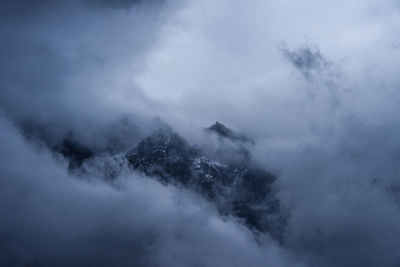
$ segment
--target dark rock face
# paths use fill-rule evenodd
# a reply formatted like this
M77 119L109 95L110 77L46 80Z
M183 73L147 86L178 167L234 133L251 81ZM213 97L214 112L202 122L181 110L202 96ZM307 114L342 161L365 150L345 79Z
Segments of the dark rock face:
M229 139L233 141L239 141L245 143L254 144L254 142L255 141L243 134L237 133L217 121L216 123L209 127L205 129L206 131L213 132L220 136L221 137Z
M126 155L131 167L147 175L158 177L163 182L186 186L206 197L207 199L216 203L218 208L222 214L235 216L241 218L248 227L257 231L267 232L280 241L284 219L280 214L279 201L275 198L272 185L277 178L270 173L253 165L247 160L239 163L223 164L209 159L199 150L192 147L181 137L170 129L160 129L145 139Z
M275 196L273 185L276 179L274 175L259 167L251 159L251 154L242 143L248 138L235 133L218 122L207 129L215 130L223 137L238 142L238 148L219 151L217 158L209 158L204 151L191 146L180 136L167 126L158 130L143 140L133 149L125 155L113 155L128 161L130 167L134 170L159 179L163 183L186 187L198 193L215 204L222 215L234 216L241 219L243 223L255 232L266 232L281 242L285 219L281 214L279 201ZM72 138L67 138L53 148L54 152L61 154L68 160L70 170L76 173L85 173L84 163L90 164L92 160L99 159L103 164L99 170L110 180L115 178L119 172L118 168L123 168L123 163L115 165L115 160L110 160L110 167L106 159L114 157L106 157L95 152ZM234 160L225 160L234 152L242 155Z
M191 174L191 165L194 158L199 155L197 151L192 148L177 134L168 129L160 129L139 143L136 148L127 153L127 157L133 168L134 168L148 175L160 177L165 182L169 182L178 181L186 185Z
M73 169L81 167L84 161L89 159L93 157L94 156L94 152L92 151L87 147L77 141L74 140L70 138L66 138L60 143L54 147L54 151L59 153L67 159L69 164L69 169Z

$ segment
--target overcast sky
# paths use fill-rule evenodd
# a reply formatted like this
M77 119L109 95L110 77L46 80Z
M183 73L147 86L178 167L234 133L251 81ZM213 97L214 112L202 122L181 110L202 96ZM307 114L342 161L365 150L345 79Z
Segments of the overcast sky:
M0 234L0 262L23 267L26 262L88 266L258 266L399 266L400 232L400 164L400 4L399 0L307 1L170 0L91 0L53 1L3 0L0 5L0 184L0 202L2 219ZM30 134L52 145L71 134L91 148L104 148L111 137L123 140L120 145L128 149L153 129L155 117L159 117L194 144L202 143L202 129L218 121L257 140L252 152L258 162L278 176L276 187L283 205L290 214L285 245L277 244L267 236L257 243L249 231L232 219L221 218L213 208L192 193L126 172L118 181L124 185L120 191L98 182L79 181L69 175L64 164L54 160L49 151L23 138ZM71 224L85 230L71 233ZM55 238L62 243L55 246Z

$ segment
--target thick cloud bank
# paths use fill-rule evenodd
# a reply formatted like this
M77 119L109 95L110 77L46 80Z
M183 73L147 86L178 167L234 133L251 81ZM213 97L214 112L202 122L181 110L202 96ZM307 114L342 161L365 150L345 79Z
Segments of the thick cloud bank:
M50 154L27 143L5 118L1 118L0 148L2 160L0 164L0 211L2 219L0 225L0 265L5 266L243 266L249 264L253 266L296 266L289 254L268 238L257 242L251 232L231 219L225 220L218 216L214 208L196 196L174 187L165 187L154 180L145 178L128 172L114 182L116 186L112 187L93 176L90 182L79 180L69 175L60 162L56 162Z
M17 1L5 0L0 5L0 111L0 266L372 266L400 266L400 232L400 91L400 6L398 0L308 1L242 1L220 0L188 1L134 0ZM213 205L186 188L166 185L128 169L120 156L161 125L163 120L195 146L208 148L213 155L216 143L207 143L202 134L204 128L218 120L256 141L248 148L258 163L278 176L274 186L287 219L284 229L284 240L279 244L265 233L256 235L233 217L219 215ZM66 137L76 140L103 156L78 175L68 170L68 164L49 150ZM105 182L104 173L117 166L121 167L115 180ZM109 154L117 155L118 160L110 159Z

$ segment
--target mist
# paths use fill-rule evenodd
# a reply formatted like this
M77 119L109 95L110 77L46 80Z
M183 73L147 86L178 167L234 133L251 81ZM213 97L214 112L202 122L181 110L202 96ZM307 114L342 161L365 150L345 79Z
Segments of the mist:
M397 0L343 1L257 1L247 2L222 0L122 1L81 0L73 1L6 1L1 2L0 81L0 214L0 265L9 266L350 266L398 266L400 243L400 136L400 77L397 72L400 67L400 6ZM268 233L255 232L236 217L220 213L217 206L197 192L180 184L167 184L132 169L123 155L156 130L169 126L192 145L214 160L222 150L228 162L244 149L260 167L277 176L273 188L285 218L282 240L277 240ZM65 139L75 140L99 156L86 161L76 170L71 170L68 160L53 149ZM254 145L209 138L203 129L218 121L254 140Z

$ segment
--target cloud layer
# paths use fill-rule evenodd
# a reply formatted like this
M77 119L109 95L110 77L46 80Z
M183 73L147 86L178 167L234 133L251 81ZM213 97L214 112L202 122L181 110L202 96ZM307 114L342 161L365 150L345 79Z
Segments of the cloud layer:
M2 221L0 231L0 263L4 266L203 266L241 266L249 264L256 266L272 265L277 266L298 266L287 252L270 239L256 241L250 231L230 218L222 219L213 207L194 194L171 186L167 187L160 184L155 180L141 177L126 170L118 180L113 181L113 188L101 181L98 176L90 177L90 181L80 180L70 176L64 166L58 162L45 150L41 150L24 140L8 121L1 117L0 151L3 159L0 165L0 175L1 179L0 200Z
M400 95L399 4L396 0L347 1L341 0L330 3L315 0L299 1L183 1L113 1L93 0L65 1L19 1L2 1L0 12L0 58L0 108L2 112L0 123L0 214L0 265L23 266L199 266L399 266L400 260L397 252L400 246L399 173L400 146L399 129ZM89 169L86 179L81 180L67 172L66 164L55 159L47 149L69 135L97 151L114 153L128 150L162 122L150 119L158 115L193 144L205 147L202 129L215 121L221 121L257 141L251 152L260 164L278 175L276 189L289 217L284 244L278 245L266 235L255 239L252 233L233 219L220 217L213 206L183 188L167 187L125 169L113 184L103 182L97 169Z

